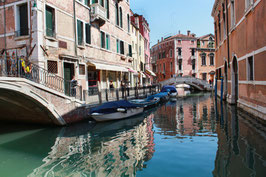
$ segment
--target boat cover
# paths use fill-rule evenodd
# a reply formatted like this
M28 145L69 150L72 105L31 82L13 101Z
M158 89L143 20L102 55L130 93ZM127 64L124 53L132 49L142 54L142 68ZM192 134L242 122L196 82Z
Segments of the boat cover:
M159 93L158 93L154 95L149 96L147 99L153 99L155 97L159 97L160 98L168 96L168 92L161 92Z
M95 107L90 109L90 114L95 113L99 113L108 114L112 113L117 112L117 108L136 108L140 106L131 103L125 100L120 100L122 101L117 101L109 102L105 103L100 106Z
M175 86L167 85L168 86L163 86L163 89L162 87L161 92L168 92L173 93L178 91L176 90Z

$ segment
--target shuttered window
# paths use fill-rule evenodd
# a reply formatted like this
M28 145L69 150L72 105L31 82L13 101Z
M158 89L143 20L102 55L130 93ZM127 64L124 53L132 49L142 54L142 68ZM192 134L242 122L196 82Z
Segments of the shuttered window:
M127 46L129 47L129 56L132 57L132 46L131 45Z
M83 22L82 22L79 20L77 20L77 29L78 41L78 45L83 45Z
M101 48L105 48L105 33L103 32L101 32Z
M117 53L120 53L120 42L117 38Z
M122 41L120 41L120 54L123 54L124 56L124 42Z
M90 24L86 24L85 28L86 32L86 42L87 44L91 44L91 28Z
M106 34L106 49L109 50L110 48L110 36Z
M54 18L54 9L50 7L46 6L46 36L53 37L55 37L54 32L55 27Z

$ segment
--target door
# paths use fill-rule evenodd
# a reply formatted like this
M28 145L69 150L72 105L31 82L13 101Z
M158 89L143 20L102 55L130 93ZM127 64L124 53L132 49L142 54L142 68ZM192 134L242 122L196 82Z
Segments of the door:
M64 71L65 87L65 93L66 95L70 95L70 82L72 79L74 75L74 64L70 63L64 63Z

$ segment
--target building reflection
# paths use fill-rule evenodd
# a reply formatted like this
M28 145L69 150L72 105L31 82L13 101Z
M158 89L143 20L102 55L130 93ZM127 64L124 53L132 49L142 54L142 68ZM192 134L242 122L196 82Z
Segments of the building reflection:
M77 128L73 127L63 128L58 136L52 149L48 156L43 160L45 164L34 170L30 176L136 176L136 172L146 167L145 163L152 158L154 151L154 145L153 120L154 114L152 113L145 118L143 117L126 120L97 124L92 128L87 128L87 123L83 127L79 124Z
M262 125L252 118L245 114L237 111L236 107L227 105L224 105L217 101L217 114L220 122L219 127L217 124L218 146L215 163L215 168L213 172L213 176L222 177L249 176L251 177L256 176L260 177L265 176L266 163L265 165L266 153L265 149L266 145L265 127L261 126Z
M199 97L191 97L179 99L175 102L169 103L160 107L157 112L154 121L157 127L161 128L161 133L165 135L174 136L195 136L201 134L203 137L203 133L210 132L215 132L216 122L214 118L215 112L213 102L209 94L206 94Z

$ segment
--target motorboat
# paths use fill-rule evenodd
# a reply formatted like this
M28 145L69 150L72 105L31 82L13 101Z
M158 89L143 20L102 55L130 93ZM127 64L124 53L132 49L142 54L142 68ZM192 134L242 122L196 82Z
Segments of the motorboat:
M99 122L106 121L115 120L124 119L143 113L144 109L145 108L141 106L136 104L131 103L125 100L120 100L122 101L118 101L108 102L96 107L90 109L90 111L89 115L95 120Z
M169 92L170 96L170 97L174 98L177 97L178 92L177 91L175 86L169 85L165 85L167 86L163 86L163 89L162 87L161 92Z
M169 92L162 92L152 95L152 97L156 97L160 98L160 102L167 102L168 101L170 97Z
M155 97L152 95L150 96L149 96L145 99L135 99L128 101L131 103L138 105L142 107L144 107L144 109L148 109L156 105L160 102L160 98L159 97Z

